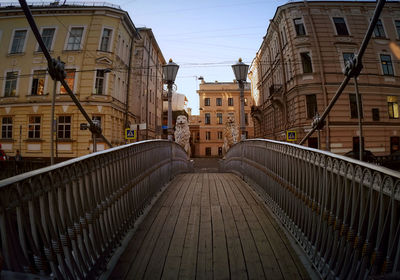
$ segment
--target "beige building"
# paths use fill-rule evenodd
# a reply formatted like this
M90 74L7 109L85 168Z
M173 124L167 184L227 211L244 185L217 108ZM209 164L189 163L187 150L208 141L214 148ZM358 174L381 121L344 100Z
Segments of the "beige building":
M113 5L107 4L84 6L84 4L59 5L55 3L50 5L41 4L30 6L43 39L53 57L59 57L64 61L67 74L67 82L91 118L100 121L104 136L114 145L125 144L124 129L139 121L131 108L126 105L134 103L132 92L129 88L132 84L133 71L130 71L133 50L133 39L140 38L128 13ZM38 45L21 8L13 6L6 7L2 6L0 10L0 55L2 63L0 65L0 109L1 131L0 143L9 156L15 155L17 149L21 150L22 157L50 158L50 146L51 102L54 83L47 72L47 63ZM67 158L81 156L91 152L93 145L90 130L80 130L80 124L87 122L59 82L56 87L55 116L57 123L56 153L58 157ZM108 149L107 144L98 139L97 150Z
M133 61L134 74L133 83L134 100L131 104L134 114L141 117L139 123L145 124L144 129L139 131L139 140L152 139L160 139L162 134L162 111L163 107L162 100L163 87L162 72L162 66L166 62L151 29L147 28L138 28L141 39L135 41Z
M250 78L257 85L253 91L256 105L252 111L255 122L256 137L262 137L271 139L286 140L286 131L293 131L297 132L297 144L311 128L311 123L316 113L321 115L336 92L344 77L345 61L353 56L358 50L368 27L376 6L376 2L348 1L300 1L289 3L279 7L270 23L262 44L251 67ZM399 40L400 36L400 6L394 2L387 2L366 52L363 61L364 68L359 77L359 88L361 95L363 129L365 148L377 155L387 155L399 149L400 126L399 119L400 83L400 66L398 62L400 58ZM358 124L354 83L352 79L334 107L326 121L326 125L321 132L321 148L342 154L354 149L358 149ZM308 142L308 146L317 147L318 141L316 132Z
M228 116L233 116L239 128L240 124L240 95L239 84L236 82L219 82L209 83L202 80L198 92L200 100L200 117L191 116L190 120L191 126L192 140L195 147L193 155L202 157L207 156L218 157L222 157L223 136L223 132ZM250 84L246 82L244 91L245 101L245 122L247 138L254 138L254 133L253 122L250 115L251 111L252 102L250 90Z

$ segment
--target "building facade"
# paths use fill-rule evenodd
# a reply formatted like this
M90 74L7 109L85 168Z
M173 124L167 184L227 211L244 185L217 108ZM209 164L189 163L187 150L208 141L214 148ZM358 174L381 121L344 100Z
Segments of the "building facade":
M279 7L270 23L262 44L251 67L252 74L257 73L256 81L257 85L256 104L252 111L255 122L257 137L281 140L286 140L286 131L296 131L297 137L296 144L310 131L314 116L323 112L336 92L344 78L345 62L356 54L366 33L375 8L376 2L332 1L300 1L286 4ZM361 96L363 131L365 148L377 155L387 155L399 149L400 129L398 104L400 100L400 50L399 46L400 32L400 6L394 2L387 2L381 15L363 59L364 67L358 80ZM358 149L359 136L354 80L351 80L338 100L326 120L326 125L320 132L320 144L322 149L341 154ZM312 147L318 147L317 132L305 143Z
M162 98L163 90L162 67L166 62L151 29L147 28L138 28L141 39L135 41L134 54L133 58L134 78L133 86L134 100L131 104L133 107L132 109L136 116L140 116L140 124L144 124L138 133L138 140L153 139L160 139L162 135L162 131L161 127L162 123Z
M32 12L45 44L53 57L60 57L64 63L67 74L66 81L83 107L92 119L99 121L105 136L113 145L125 144L124 129L137 122L138 118L128 104L133 102L133 95L131 89L133 72L130 70L133 50L133 40L140 37L128 14L115 5L107 4L84 6L84 4L60 5L54 3L50 5L42 4L30 6ZM0 66L0 110L1 132L0 143L9 156L13 156L18 149L25 158L49 158L51 153L51 105L54 83L47 71L47 62L38 44L20 7L9 6L0 8L0 56L2 62ZM87 122L74 104L64 88L58 82L55 89L55 108L56 134L55 153L58 158L70 158L85 155L94 149L90 130L80 130L80 125ZM97 151L108 148L107 144L97 139Z
M236 81L232 82L206 82L202 80L197 91L199 95L200 113L199 117L192 116L190 120L192 131L192 139L195 147L191 154L195 157L222 157L222 148L224 141L223 132L228 115L232 117L240 128L240 92L239 85ZM244 86L245 106L245 122L247 139L254 137L254 128L251 116L251 109L253 102L251 98L250 84L246 82Z

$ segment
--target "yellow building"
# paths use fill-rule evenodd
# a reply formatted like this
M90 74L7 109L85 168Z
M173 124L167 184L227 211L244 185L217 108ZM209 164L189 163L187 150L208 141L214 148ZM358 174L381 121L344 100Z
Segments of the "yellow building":
M202 80L198 92L200 100L200 117L191 116L190 123L191 123L193 143L195 147L193 155L202 157L207 156L218 157L222 157L222 148L224 141L223 136L223 132L228 115L234 117L236 123L240 128L240 92L239 85L236 81L232 82L219 82L209 83ZM245 103L245 122L247 139L254 137L254 128L252 119L250 115L251 111L252 101L250 90L250 84L246 82L244 91ZM195 125L196 127L195 131L192 130Z
M130 71L130 64L133 51L133 40L140 37L128 13L114 5L103 3L98 6L86 6L82 4L62 5L54 4L48 5L32 5L31 9L45 44L53 57L60 57L65 64L67 75L67 82L91 118L100 121L104 136L114 145L124 144L124 128L136 122L136 117L128 107L133 97L128 87L132 87L132 71ZM9 156L15 155L17 149L21 150L21 154L25 157L49 158L51 153L50 133L51 119L51 104L54 82L46 71L47 63L38 45L26 19L19 6L0 7L0 55L2 63L0 65L0 109L1 131L0 143ZM58 83L56 87L55 110L55 118L57 122L56 152L58 157L67 158L81 156L90 152L93 147L91 133L87 130L80 130L80 124L87 123L62 86ZM107 149L107 144L98 139L97 150Z

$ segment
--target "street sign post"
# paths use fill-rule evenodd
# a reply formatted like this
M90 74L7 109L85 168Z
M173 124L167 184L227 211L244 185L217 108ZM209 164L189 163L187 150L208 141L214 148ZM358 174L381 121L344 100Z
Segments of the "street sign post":
M128 140L132 140L136 139L136 130L131 129L127 128L126 130L125 128L125 139Z
M296 141L297 139L296 131L288 131L286 132L287 140L288 141Z

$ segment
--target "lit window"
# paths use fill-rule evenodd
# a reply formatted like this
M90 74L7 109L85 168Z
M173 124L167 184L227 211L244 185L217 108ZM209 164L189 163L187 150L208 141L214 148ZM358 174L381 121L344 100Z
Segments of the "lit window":
M83 33L84 28L82 27L72 27L69 33L69 37L67 43L66 50L79 50L81 49L81 45Z
M25 39L26 39L27 30L17 30L14 32L14 36L13 39L10 53L13 54L18 53L22 53L24 48Z
M99 94L100 95L105 93L104 87L105 85L105 70L97 70L96 73L95 91L95 94Z
M385 55L381 54L380 56L381 60L382 70L384 75L392 76L394 75L392 62L391 57L390 55Z
M74 86L75 74L76 70L74 69L67 69L66 72L67 74L65 80L69 87L72 91L74 90ZM61 85L60 92L61 94L65 94L67 93L66 89L62 86Z
M304 26L303 19L301 18L296 18L295 20L294 18L294 23L297 36L307 35L306 34L305 28Z
M312 66L311 57L309 52L305 52L300 54L301 56L302 65L303 69L303 73L312 73L313 71Z
M57 131L57 135L58 139L70 139L71 137L71 116L59 116L58 118Z
M12 122L12 117L3 117L2 120L1 134L3 139L11 139L12 137L12 127L13 129Z
M33 74L32 84L31 95L42 95L44 94L44 90L46 71L44 70L35 70Z
M382 21L380 20L382 19L378 19L378 20L374 29L374 33L375 37L380 38L384 38L386 37Z
M388 110L388 115L390 119L398 119L399 117L399 113L398 100L397 96L387 96Z
M103 51L109 51L111 39L112 31L113 30L105 28L103 31L102 37L101 39L100 50Z
M40 116L31 116L29 117L28 132L28 138L32 139L36 139L40 138L40 134L41 118Z
M47 50L50 51L51 49L52 44L54 35L55 33L55 28L46 28L42 30L42 32L41 36L43 41L45 45ZM42 51L39 45L38 50L38 51Z
M18 72L14 71L12 72L7 72L6 75L5 87L4 94L5 97L9 97L14 96L16 95L16 91L17 83Z
M349 35L345 20L341 17L334 17L333 20L336 28L337 34L338 35L346 36Z

